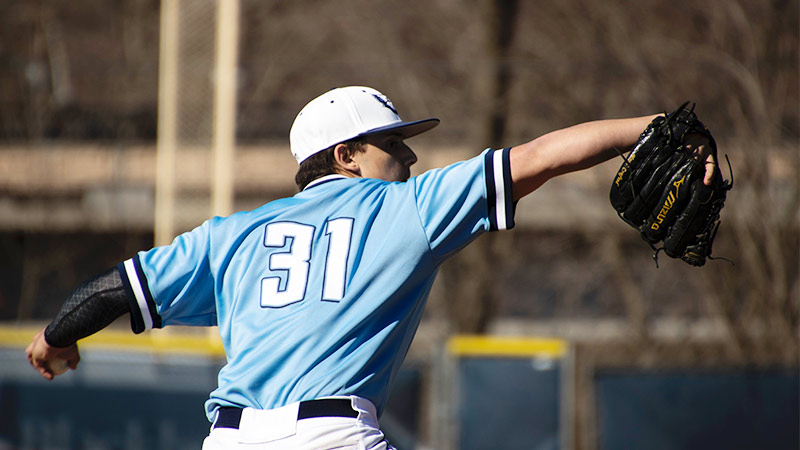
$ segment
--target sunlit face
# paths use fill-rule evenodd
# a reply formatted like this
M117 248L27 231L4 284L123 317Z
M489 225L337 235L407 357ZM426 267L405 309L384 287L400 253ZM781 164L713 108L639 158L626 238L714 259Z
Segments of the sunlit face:
M406 145L401 137L397 135L373 135L367 137L366 143L363 147L363 151L355 153L351 158L358 164L360 171L360 176L366 178L376 178L388 181L406 181L410 176L410 168L417 160L415 153Z

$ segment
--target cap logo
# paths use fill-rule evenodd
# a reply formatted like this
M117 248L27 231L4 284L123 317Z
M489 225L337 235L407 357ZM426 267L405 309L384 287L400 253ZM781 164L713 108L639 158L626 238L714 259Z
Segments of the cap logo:
M393 104L387 98L377 94L372 94L373 97L377 100L385 107L391 110L394 114L399 116L399 114L393 106Z

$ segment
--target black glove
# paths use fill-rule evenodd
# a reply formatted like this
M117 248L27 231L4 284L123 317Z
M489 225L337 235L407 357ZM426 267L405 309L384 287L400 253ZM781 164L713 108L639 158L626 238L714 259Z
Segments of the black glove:
M623 220L638 230L643 238L656 252L655 257L662 248L668 256L681 259L694 266L703 266L707 258L711 259L711 249L720 221L720 213L725 203L727 191L733 188L732 180L724 180L718 166L714 168L713 181L707 186L704 182L708 154L713 155L713 163L718 164L716 143L708 129L699 121L692 108L687 110L688 101L670 114L655 118L642 133L636 145L615 176L610 192L611 204ZM696 148L704 144L707 151L699 154Z

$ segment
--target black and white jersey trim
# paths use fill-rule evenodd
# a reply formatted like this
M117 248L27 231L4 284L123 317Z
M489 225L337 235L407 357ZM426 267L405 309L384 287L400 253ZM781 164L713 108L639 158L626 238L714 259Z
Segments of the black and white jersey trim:
M487 197L490 227L490 231L507 230L514 227L514 209L517 202L513 202L512 187L509 158L510 147L501 150L489 151L485 153L485 176L487 187Z
M147 280L141 267L139 256L138 255L121 263L117 266L130 302L131 316L131 327L133 332L137 334L150 329L162 327L161 319L157 311L156 305L152 297Z

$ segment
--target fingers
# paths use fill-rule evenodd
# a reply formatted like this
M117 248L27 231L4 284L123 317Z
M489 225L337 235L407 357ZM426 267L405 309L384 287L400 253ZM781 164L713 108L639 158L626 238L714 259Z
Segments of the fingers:
M52 380L55 378L55 374L47 368L43 366L41 366L37 369L42 376L43 377L48 380Z
M44 377L49 380L53 379L53 374L49 372L43 358L45 351L42 351L42 345L43 330L35 335L31 343L26 348L26 355L28 360L32 367L40 373Z
M64 352L62 357L67 360L68 367L73 370L76 370L79 363L81 359L79 351L77 344L73 344L68 350Z
M36 371L43 377L48 380L54 380L55 375L50 369L47 360L41 359L29 353L28 358L29 362Z
M55 348L50 346L44 338L44 329L35 335L31 343L26 348L26 357L33 368L43 377L48 380L53 380L57 374L50 367L51 362L58 360L66 360L68 367L74 370L80 361L80 355L76 343L66 348Z
M710 186L713 182L716 171L716 162L713 157L713 155L709 155L705 162L705 173L703 182L706 186Z
M714 179L716 173L716 169L717 163L712 152L707 152L707 148L704 144L695 149L695 154L699 161L703 161L705 170L703 182L706 186L710 186Z
M710 147L707 145L708 140L701 136L696 139L693 139L685 144L685 148L690 151L698 162L703 161L705 170L703 182L706 186L710 186L713 182L716 171L716 167L717 163L712 152L709 151Z

